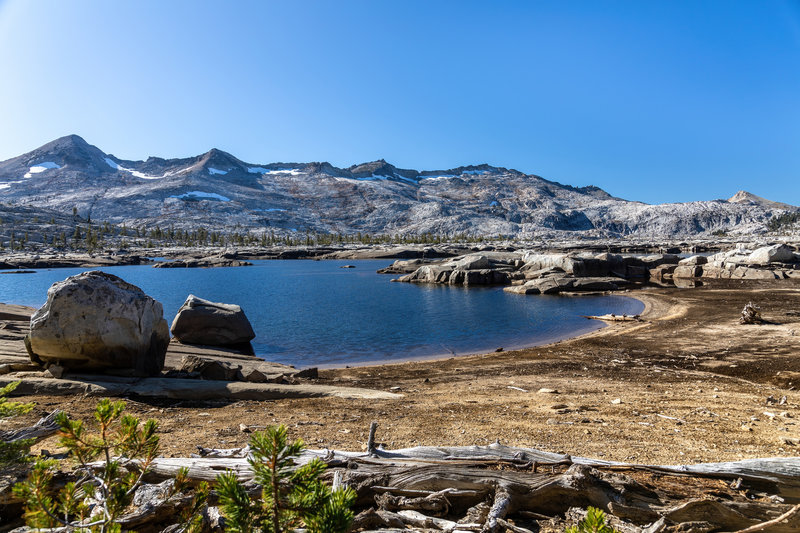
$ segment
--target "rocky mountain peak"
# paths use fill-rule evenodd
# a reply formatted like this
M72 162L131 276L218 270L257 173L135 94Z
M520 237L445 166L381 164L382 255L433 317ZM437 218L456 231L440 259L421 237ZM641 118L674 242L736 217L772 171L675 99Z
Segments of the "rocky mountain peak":
M761 197L744 190L740 190L733 196L726 201L735 204L760 206L764 207L784 209L794 209L794 207L784 203L772 201Z
M728 202L733 203L751 203L760 200L765 200L757 196L744 190L739 190L735 195L728 199Z
M397 169L392 165L388 163L383 159L380 159L375 161L363 163L358 165L354 165L348 168L354 177L366 177L372 175L381 175L392 176Z
M216 148L212 148L212 149L205 153L202 157L203 160L213 163L217 163L221 162L239 164L240 162L236 157L229 153Z
M76 134L70 134L56 139L42 146L40 149L44 149L50 147L57 147L65 149L67 148L82 147L87 147L91 145L80 136Z
M197 158L197 164L212 174L224 175L233 170L246 171L246 165L240 160L231 154L213 147L212 149Z
M51 168L70 167L101 172L111 169L105 162L105 154L98 148L88 143L80 136L71 134L52 141L30 152L8 161L30 167L45 164Z

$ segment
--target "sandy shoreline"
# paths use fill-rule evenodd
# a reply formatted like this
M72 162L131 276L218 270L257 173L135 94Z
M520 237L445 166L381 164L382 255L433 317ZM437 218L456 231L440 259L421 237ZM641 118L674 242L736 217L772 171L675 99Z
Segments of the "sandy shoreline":
M612 460L673 464L799 454L800 442L800 362L796 356L800 349L800 283L795 280L718 283L692 289L647 289L624 294L645 302L642 322L619 322L575 338L526 349L442 359L321 370L319 384L372 388L404 394L400 399L377 401L332 398L227 402L128 401L129 410L137 416L159 420L163 454L182 457L195 451L195 446L228 447L246 444L249 435L238 430L240 423L257 428L276 423L287 424L292 435L305 439L311 447L358 450L365 444L369 423L378 421L378 440L391 448L419 445L479 445L494 442ZM38 404L30 419L57 406L80 418L88 418L96 400L77 397L30 397ZM745 327L737 323L741 307L751 300L761 305L768 324ZM58 444L46 441L39 446L52 450Z

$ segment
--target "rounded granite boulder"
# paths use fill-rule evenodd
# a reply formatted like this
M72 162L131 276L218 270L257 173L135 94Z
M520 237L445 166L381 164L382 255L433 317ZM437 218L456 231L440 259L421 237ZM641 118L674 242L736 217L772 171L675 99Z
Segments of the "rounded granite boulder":
M202 345L239 347L248 345L255 335L251 325L240 306L233 304L218 303L209 301L190 294L179 310L171 326L171 332L181 343Z
M30 334L26 338L26 346L33 361L41 364L54 363L68 369L93 370L109 370L141 376L157 375L163 368L169 340L169 332L161 303L148 296L140 289L116 276L99 271L88 271L51 285L46 302L30 319Z

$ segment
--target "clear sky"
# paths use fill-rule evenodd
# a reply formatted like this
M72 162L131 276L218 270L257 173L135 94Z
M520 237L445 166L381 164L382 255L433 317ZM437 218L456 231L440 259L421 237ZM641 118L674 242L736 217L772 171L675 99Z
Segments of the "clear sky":
M0 161L21 154L64 134L76 133L105 151L126 159L194 156L216 146L250 163L326 161L341 166L382 158L402 168L437 169L488 162L577 186L594 184L619 197L656 203L729 197L741 188L774 200L800 205L800 0L528 1L300 1L0 0Z

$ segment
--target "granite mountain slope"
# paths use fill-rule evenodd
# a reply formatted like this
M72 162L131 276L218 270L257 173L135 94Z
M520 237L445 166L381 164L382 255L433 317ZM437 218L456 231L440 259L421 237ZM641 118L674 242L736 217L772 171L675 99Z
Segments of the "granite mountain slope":
M134 226L171 226L188 229L200 226L217 229L286 232L460 234L549 237L578 232L583 236L614 237L629 235L644 237L673 237L696 236L721 231L744 235L763 233L770 218L799 208L769 201L742 191L729 200L652 205L619 199L596 187L576 188L506 168L481 165L438 171L401 170L382 160L341 168L323 162L250 164L216 148L196 157L177 159L151 157L144 161L128 161L104 152L74 134L53 141L33 151L0 163L0 202L16 207L27 207L71 214L74 207L80 216Z

